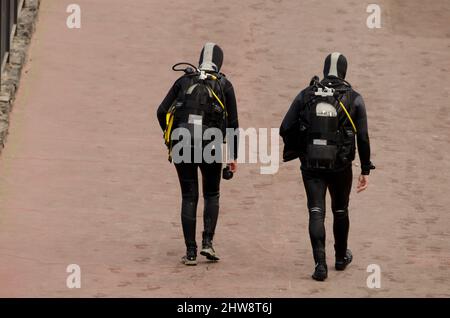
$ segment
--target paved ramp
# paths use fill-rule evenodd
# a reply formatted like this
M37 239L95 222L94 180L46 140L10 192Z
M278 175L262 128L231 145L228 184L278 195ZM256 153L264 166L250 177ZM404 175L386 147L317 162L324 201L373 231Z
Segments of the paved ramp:
M366 27L366 3L342 0L333 2L272 0L230 1L124 1L116 0L76 1L82 7L82 29L66 29L66 8L72 1L42 1L39 21L12 116L10 135L0 160L0 296L103 297L121 296L156 297L164 296L303 297L450 296L449 221L450 191L448 154L450 150L448 100L450 32L444 29L450 18L448 1L434 1L423 8L419 1L381 1L382 29L371 30ZM350 245L355 255L354 263L343 274L331 270L326 284L310 280L313 264L308 236L306 203L297 163L283 164L276 175L259 175L260 164L241 165L234 180L222 184L221 208L215 247L224 260L216 264L201 263L195 268L186 268L178 262L184 251L179 212L180 194L174 168L167 161L161 133L155 117L157 107L177 75L169 70L176 61L195 61L205 41L217 41L225 50L224 69L236 88L241 126L246 127L278 127L292 99L314 74L321 75L323 58L332 50L345 53L349 61L348 79L366 99L376 172L371 176L370 190L358 195L352 192ZM374 291L366 287L367 265L378 264L382 271L382 288ZM78 264L82 272L82 289L66 288L67 265ZM333 263L331 215L327 214L329 267Z

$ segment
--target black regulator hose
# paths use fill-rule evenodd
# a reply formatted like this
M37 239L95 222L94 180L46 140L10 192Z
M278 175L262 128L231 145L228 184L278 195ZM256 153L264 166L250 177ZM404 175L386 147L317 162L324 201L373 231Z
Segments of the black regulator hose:
M185 62L181 62L174 65L173 64L172 70L175 71L179 72L181 71L186 73L187 74L192 74L198 72L198 68L190 63ZM177 68L182 65L187 66L189 67L181 68Z

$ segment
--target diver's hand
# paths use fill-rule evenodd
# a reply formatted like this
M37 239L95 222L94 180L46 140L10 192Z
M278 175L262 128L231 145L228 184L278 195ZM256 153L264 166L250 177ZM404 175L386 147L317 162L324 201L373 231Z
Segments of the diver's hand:
M357 193L359 193L367 189L368 188L369 180L369 176L367 175L360 175L358 181L357 189Z
M229 167L231 172L236 173L237 169L237 167L238 165L236 160L234 160L227 164Z

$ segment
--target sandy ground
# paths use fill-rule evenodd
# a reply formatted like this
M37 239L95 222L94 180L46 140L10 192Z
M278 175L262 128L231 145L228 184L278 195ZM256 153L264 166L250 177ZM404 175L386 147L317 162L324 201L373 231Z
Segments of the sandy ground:
M333 297L450 296L450 189L449 134L450 8L449 1L433 1L422 6L419 1L378 1L382 9L382 29L371 30L366 27L368 2L354 1L235 0L229 1L165 1L77 0L82 9L82 29L70 30L65 27L67 0L56 1L44 0L28 63L14 110L9 138L0 160L0 296L101 297L221 296L230 297ZM328 282L318 284L309 278L313 268L307 225L306 201L297 163L283 164L276 175L259 175L260 164L241 165L234 180L222 184L221 209L215 247L224 260L216 264L202 263L190 269L178 263L184 251L179 215L180 195L174 168L166 161L166 152L154 112L177 75L169 70L178 61L196 61L205 41L217 42L225 49L224 71L236 87L241 127L278 127L292 99L314 74L321 75L323 59L332 50L345 53L349 61L348 81L366 98L374 161L378 169L372 174L370 189L362 194L352 193L350 246L355 254L354 263L343 274L330 270ZM82 289L66 288L66 265L76 263L82 267ZM367 265L378 264L382 271L381 289L373 290L366 287ZM331 214L328 210L328 259L333 264Z

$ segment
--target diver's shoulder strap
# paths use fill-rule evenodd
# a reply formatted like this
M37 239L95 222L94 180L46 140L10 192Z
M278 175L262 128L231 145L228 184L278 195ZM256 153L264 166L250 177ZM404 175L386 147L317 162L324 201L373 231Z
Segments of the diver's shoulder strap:
M350 123L355 134L357 133L357 129L355 124L350 114L350 113L352 109L351 107L353 106L354 98L351 93L352 93L352 89L351 88L346 92L341 94L335 97L339 105L339 106L343 111L344 112L346 117ZM345 124L346 120L345 120L343 124Z
M309 88L308 86L304 92L303 101L305 107L309 106L317 100L318 96L315 95L315 88L318 86L314 85L310 85Z
M220 92L220 95L219 102L226 112L227 112L225 90L227 82L228 81L225 74L219 72L218 74L217 72L216 80L218 84Z

